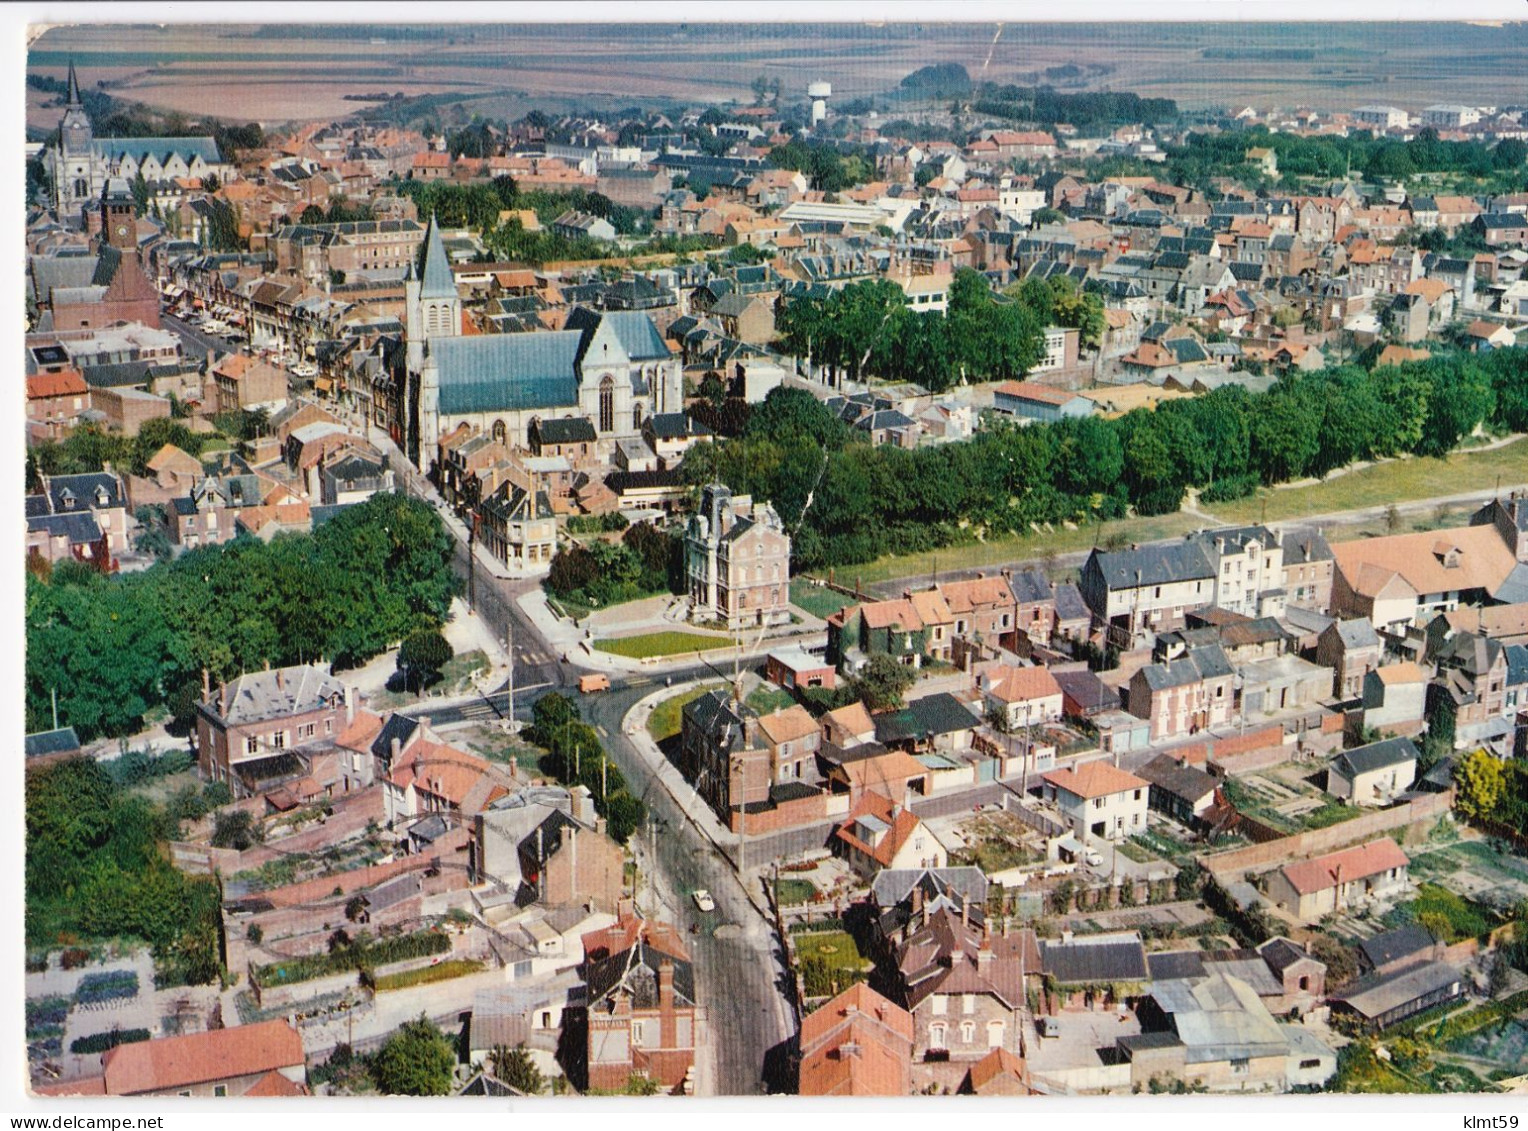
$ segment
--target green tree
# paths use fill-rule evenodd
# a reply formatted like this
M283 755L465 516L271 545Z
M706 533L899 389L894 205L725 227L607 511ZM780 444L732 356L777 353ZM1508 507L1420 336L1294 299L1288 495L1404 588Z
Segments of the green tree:
M254 817L247 810L236 810L231 812L219 813L215 819L211 842L214 847L229 848L241 851L264 839L262 833Z
M1460 760L1455 766L1454 777L1457 790L1454 806L1467 818L1490 818L1495 812L1506 790L1507 774L1504 764L1484 749L1477 749Z
M527 1095L538 1095L546 1089L546 1080L530 1056L523 1041L512 1049L502 1045L495 1046L491 1052L489 1058L494 1076L504 1083Z
M441 633L435 629L420 629L403 638L397 657L397 670L404 674L406 685L417 690L439 680L441 671L454 655L452 648Z
M874 712L901 708L904 694L911 688L916 679L914 669L902 664L886 653L875 653L851 682L856 697L864 701L867 707Z
M450 1042L425 1014L417 1019L406 1023L371 1057L368 1069L379 1092L389 1095L442 1096L450 1092L456 1059Z

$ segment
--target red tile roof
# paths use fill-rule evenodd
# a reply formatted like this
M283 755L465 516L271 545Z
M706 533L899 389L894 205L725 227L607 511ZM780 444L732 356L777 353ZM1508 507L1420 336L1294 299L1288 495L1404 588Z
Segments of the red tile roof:
M800 1043L802 1056L799 1079L799 1094L810 1096L841 1095L907 1095L911 1089L911 1055L915 1028L911 1014L860 982L823 1005L802 1020Z
M1282 871L1284 876L1297 892L1303 895L1333 887L1341 883L1367 878L1395 868L1406 867L1410 861L1393 839L1387 837L1358 846L1285 866Z
M1148 783L1135 775L1115 767L1106 761L1100 760L1087 763L1079 767L1073 766L1043 774L1043 780L1077 796L1087 799L1092 799L1111 795L1130 790L1148 788Z
M1062 689L1052 673L1045 667L1041 666L1025 668L999 665L989 671L984 682L987 693L1002 702L1025 702L1062 694Z
M78 370L66 369L57 372L36 374L26 377L26 394L29 399L39 399L58 396L83 394L89 392L89 387Z
M171 1090L304 1065L302 1038L286 1020L275 1020L255 1024L117 1046L103 1055L105 1090L110 1095L133 1095Z

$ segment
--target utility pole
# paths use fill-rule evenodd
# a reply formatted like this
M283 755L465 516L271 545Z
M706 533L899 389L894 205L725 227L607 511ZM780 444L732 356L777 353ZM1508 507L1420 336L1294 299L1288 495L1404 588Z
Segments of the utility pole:
M515 714L515 705L514 688L515 670L513 646L513 621L512 616L507 616L506 621L505 640L506 658L508 673L507 682L508 712L508 725L512 734L517 730L517 722Z
M52 707L52 729L59 730L58 724L57 701L56 687L50 688Z

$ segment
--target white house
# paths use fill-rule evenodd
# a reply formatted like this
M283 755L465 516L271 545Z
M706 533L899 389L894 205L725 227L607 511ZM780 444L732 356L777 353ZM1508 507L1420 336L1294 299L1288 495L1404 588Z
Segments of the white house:
M1049 772L1042 776L1045 799L1056 804L1078 835L1118 840L1145 830L1147 822L1149 783L1104 761L1096 761Z

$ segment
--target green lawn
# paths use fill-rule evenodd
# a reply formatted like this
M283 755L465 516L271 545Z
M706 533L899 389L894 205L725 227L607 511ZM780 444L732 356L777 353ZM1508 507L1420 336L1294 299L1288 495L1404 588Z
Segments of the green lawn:
M796 703L796 699L789 691L767 684L754 690L746 699L746 705L760 715L769 714L790 707Z
M826 618L852 602L852 598L824 586L816 586L803 579L796 579L790 583L790 600L793 605L811 615L822 619Z
M1134 839L1118 842L1117 847L1120 854L1133 862L1140 864L1149 864L1159 859L1155 854L1149 851L1139 843L1135 843Z
M1493 451L1477 453L1455 453L1444 459L1418 457L1396 460L1342 475L1321 484L1261 491L1255 496L1225 504L1207 505L1203 508L1231 525L1262 520L1265 499L1267 521L1297 520L1311 516L1491 488L1499 475L1504 489L1528 482L1528 444L1518 441Z
M738 639L669 630L627 637L597 639L594 645L596 649L612 654L638 659L683 653L736 647Z
M676 695L658 704L647 720L647 728L654 741L661 742L679 733L681 728L680 713L685 705L709 691L725 688L727 684L721 681L715 681Z
M793 939L799 959L803 962L811 958L821 958L833 966L858 967L868 968L870 964L861 956L852 937L844 931L828 931L797 934Z
M809 902L818 889L808 880L791 878L777 880L776 895L777 901L783 906L793 906Z
M1489 452L1456 453L1444 459L1414 458L1392 461L1313 485L1262 490L1252 497L1227 503L1203 505L1202 509L1227 525L1265 521L1296 521L1316 515L1486 489L1500 479L1503 489L1528 483L1528 443L1519 441ZM847 585L911 577L929 577L933 572L993 566L1041 558L1048 552L1059 554L1084 551L1112 540L1141 543L1176 537L1209 524L1205 518L1181 512L1170 515L1106 522L1099 531L1091 525L1045 533L1005 537L913 554L891 554L867 564L840 567L837 580ZM1331 541L1345 536L1340 527L1325 529Z

